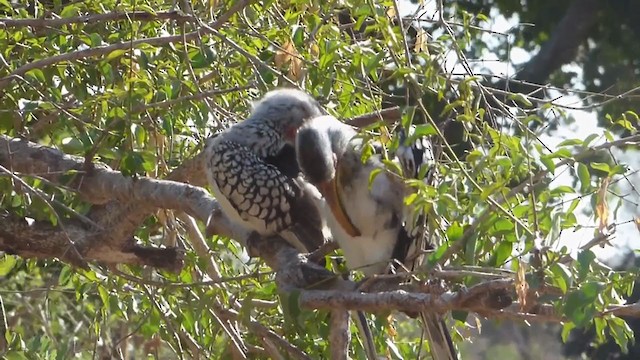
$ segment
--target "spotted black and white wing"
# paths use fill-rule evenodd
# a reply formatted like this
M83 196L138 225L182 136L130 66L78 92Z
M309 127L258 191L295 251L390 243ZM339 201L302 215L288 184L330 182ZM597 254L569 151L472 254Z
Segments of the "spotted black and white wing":
M427 167L424 178L429 182L434 168L434 155L431 142L426 136L420 136L411 141L405 130L401 128L396 132L400 143L396 152L396 156L401 165L405 177L416 179L420 178L420 172L423 167Z
M318 212L316 205L295 178L286 175L275 166L260 158L244 146L234 142L218 141L209 149L208 168L208 179L214 194L226 212L236 220L262 235L274 235L279 234L295 225L303 226L308 222L313 222L316 228L320 215L314 216L314 212ZM312 236L293 240L286 238L298 249L305 252L318 247L322 241L317 237Z

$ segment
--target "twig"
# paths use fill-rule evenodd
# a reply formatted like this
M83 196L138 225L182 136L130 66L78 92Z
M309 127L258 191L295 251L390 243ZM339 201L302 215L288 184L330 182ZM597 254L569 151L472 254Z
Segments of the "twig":
M198 257L206 260L206 272L209 277L214 280L218 280L222 278L218 265L216 264L211 255L210 250L203 235L198 228L197 224L193 218L186 214L179 212L176 216L183 222L191 243ZM222 285L225 283L217 283L217 285Z
M218 29L237 12L242 10L254 0L239 0L213 23L204 28L182 35L133 40L128 42L123 42L66 53L35 61L17 68L8 75L0 79L0 90L4 89L9 83L25 74L30 70L42 68L58 63L68 61L75 61L86 58L100 56L108 54L116 50L128 50L139 46L145 44L152 46L159 46L184 41L192 41L204 34L209 33L213 30Z
M252 332L261 337L269 340L284 350L294 359L307 360L312 360L309 356L283 338L278 334L256 321L252 320L245 321L238 312L220 307L218 303L213 305L218 307L218 311L222 317L229 321L236 321L244 323Z
M57 27L79 23L94 23L108 21L128 20L139 21L172 20L183 22L195 21L193 16L182 14L177 11L160 12L152 13L141 11L134 12L112 12L101 14L95 14L65 18L47 19L42 18L36 19L18 19L4 18L0 19L0 27L32 27L36 28L49 27Z
M337 360L348 359L350 339L349 321L350 319L349 312L339 308L331 311L331 316L329 340L331 352L331 359Z
M396 106L396 107L389 108L374 112L358 116L345 121L346 124L356 127L363 128L375 123L379 121L382 121L387 124L393 124L397 122L401 119L402 115L400 108Z

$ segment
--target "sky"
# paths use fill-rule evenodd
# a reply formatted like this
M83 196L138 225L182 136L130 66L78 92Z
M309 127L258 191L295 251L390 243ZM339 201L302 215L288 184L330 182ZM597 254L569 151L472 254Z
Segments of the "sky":
M559 143L566 139L583 139L592 134L603 135L604 129L597 126L597 113L578 110L568 110L569 115L576 120L570 125L561 124L556 131L541 133L539 137L542 142L551 149L556 148ZM640 237L636 228L632 222L617 226L614 237L611 242L613 246L591 248L603 260L614 259L625 249L640 249ZM494 74L505 76L513 76L516 71L515 65L527 62L533 55L520 48L512 47L508 59L499 59L496 55L489 52L484 54L481 62L475 61L470 64L490 70ZM579 224L586 227L576 231L570 229L563 232L555 246L566 246L575 253L579 247L593 238L596 223L593 217L583 213L584 205L589 206L589 201L583 201L575 213ZM504 36L513 28L519 26L519 20L517 15L507 19L494 10L489 15L491 23L482 23L482 27L493 32L486 32L483 36L483 40L489 44L504 40ZM618 218L613 220L617 223L627 221L640 214L639 199L637 194L631 193L630 197L632 202L627 202L618 214ZM633 156L618 151L615 157L628 165L632 171L640 166L639 160L633 160ZM414 14L418 6L406 0L400 0L399 12L402 16ZM568 185L572 186L573 178L569 171L565 171L556 178L550 186ZM581 106L580 98L573 95L565 95L558 99L557 103L565 105ZM457 63L455 55L452 51L445 67L450 70L460 73L465 71ZM578 74L577 89L581 87L582 68L574 64L563 65L562 71L573 71ZM432 17L436 10L436 1L426 1L423 7L424 17ZM624 182L620 182L619 193L629 193L629 186ZM631 182L640 184L640 176L636 174L630 177ZM616 206L616 202L610 198L609 204L610 210ZM612 210L609 216L613 217ZM600 143L605 142L601 138Z

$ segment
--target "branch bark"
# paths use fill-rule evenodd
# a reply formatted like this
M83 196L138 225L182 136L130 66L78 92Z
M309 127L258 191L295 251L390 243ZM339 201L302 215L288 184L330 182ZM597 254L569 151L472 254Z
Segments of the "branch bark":
M78 170L84 168L84 158L67 155L58 150L22 140L0 135L0 164L15 173L41 177L55 184L64 186L77 192L86 201L93 204L101 204L116 199L125 202L132 208L137 203L146 209L167 208L183 211L203 221L218 207L218 203L202 188L178 182L145 178L128 178L102 164L95 164L91 171ZM56 227L37 221L30 226L19 219L5 214L3 231L0 235L0 248L24 257L57 257L77 265L82 265L82 258L110 263L121 263L147 265L178 271L182 265L181 251L174 249L160 249L136 245L131 233L123 236L116 229L128 219L123 219L117 214L110 216L105 213L105 218L90 227L73 220L65 221L64 226ZM236 228L225 216L219 219L221 230L232 236L238 235L241 240L243 234L234 232ZM184 169L190 169L197 166L189 161ZM139 226L139 222L129 224Z
M331 350L331 359L337 360L348 359L349 346L350 342L350 336L351 334L349 329L350 319L349 312L343 309L336 309L331 312L331 319L329 339Z
M126 248L113 248L110 244L100 243L90 247L84 248L78 244L91 243L93 238L99 236L99 232L88 228L82 223L68 219L62 227L55 227L48 223L40 221L36 221L30 224L23 219L7 213L0 213L0 221L3 225L0 229L0 250L26 258L34 257L41 259L59 258L61 260L83 268L88 260L116 264L145 265L176 272L183 267L183 252L176 248L165 249L144 247L134 244L132 239Z
M551 38L543 44L539 52L528 62L524 66L514 78L537 84L543 84L547 82L551 74L557 70L563 65L574 60L580 46L585 43L592 28L597 20L598 13L603 3L598 0L574 0L553 32ZM540 87L521 83L513 83L508 85L511 91L519 93L531 93ZM507 81L502 81L496 88L507 89Z

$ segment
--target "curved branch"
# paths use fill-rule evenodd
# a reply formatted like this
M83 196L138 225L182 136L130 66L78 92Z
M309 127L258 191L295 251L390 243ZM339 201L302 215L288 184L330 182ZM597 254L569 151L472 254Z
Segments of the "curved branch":
M80 267L86 266L86 260L115 264L144 265L176 272L183 267L183 253L177 248L163 249L143 247L135 244L123 249L114 248L102 242L84 250L76 244L90 243L99 233L94 230L86 228L83 224L70 220L65 221L64 227L55 227L46 222L36 221L30 224L23 219L3 212L0 216L1 227L0 231L0 250L12 254L27 258L33 257L43 259L56 258Z

